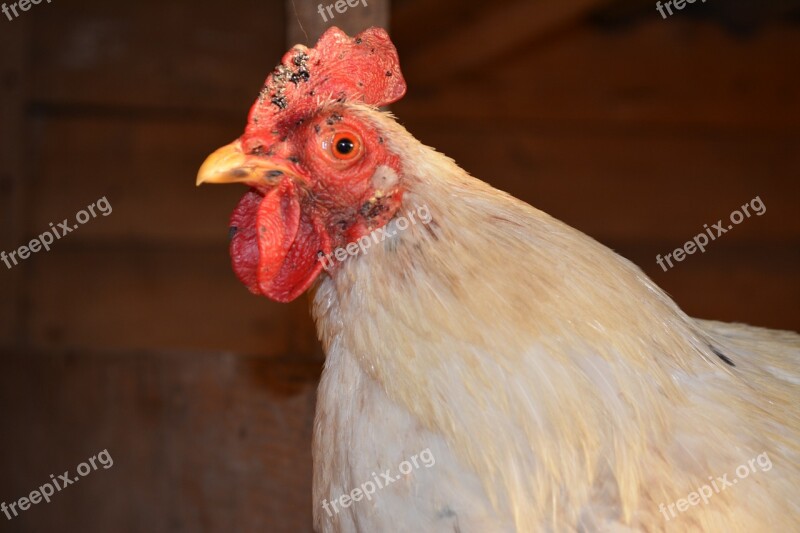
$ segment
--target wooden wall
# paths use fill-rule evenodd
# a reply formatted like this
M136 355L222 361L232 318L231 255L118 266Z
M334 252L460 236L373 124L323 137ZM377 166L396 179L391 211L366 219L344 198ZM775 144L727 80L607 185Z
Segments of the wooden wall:
M12 501L106 447L116 462L9 522L0 514L3 531L310 531L310 439L315 385L322 357L304 299L284 306L251 296L232 276L227 253L227 219L242 191L234 187L194 187L195 172L207 153L241 134L246 112L264 79L284 51L285 21L293 18L278 1L116 3L86 0L37 5L14 21L1 20L0 250L11 250L105 195L114 213L97 218L10 271L0 264L0 404L3 412L0 501ZM392 8L392 28L409 86L408 96L392 109L415 136L453 157L468 171L577 227L637 263L691 315L800 330L800 224L797 177L800 172L800 75L791 52L800 48L800 31L782 11L742 30L717 11L662 20L653 10L589 0L480 2L404 0ZM768 208L666 273L654 261L757 195Z

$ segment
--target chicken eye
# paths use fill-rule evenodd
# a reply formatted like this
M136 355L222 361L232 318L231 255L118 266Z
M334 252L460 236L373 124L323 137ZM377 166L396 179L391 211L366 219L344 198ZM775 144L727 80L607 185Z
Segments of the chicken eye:
M349 132L342 132L335 135L332 142L332 150L333 154L337 159L344 160L350 160L356 157L360 153L361 145L359 139L353 134Z
M354 144L352 140L348 138L339 139L336 145L336 151L341 155L346 155L352 152L354 148Z

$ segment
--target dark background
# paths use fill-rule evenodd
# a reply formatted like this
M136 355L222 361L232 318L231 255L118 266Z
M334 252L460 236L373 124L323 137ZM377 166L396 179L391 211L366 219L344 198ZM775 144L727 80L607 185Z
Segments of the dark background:
M10 270L0 263L0 501L12 502L106 448L115 463L95 472L10 521L0 514L0 531L176 532L181 531L309 531L311 526L311 435L315 385L323 360L304 297L286 306L250 295L231 273L227 251L227 219L244 188L193 186L196 172L207 153L241 135L249 105L290 41L305 40L298 18L312 41L325 27L311 2L260 2L56 0L35 5L11 22L0 14L0 140L0 250L12 250L105 195L114 213L96 219ZM798 214L800 159L800 11L797 1L697 1L664 21L651 1L545 0L466 2L462 0L371 0L332 21L351 32L388 19L410 90L392 110L416 137L453 157L472 174L575 226L637 263L692 316L800 330L800 218ZM767 207L764 216L752 217L666 273L655 264L655 255L668 253L758 195Z

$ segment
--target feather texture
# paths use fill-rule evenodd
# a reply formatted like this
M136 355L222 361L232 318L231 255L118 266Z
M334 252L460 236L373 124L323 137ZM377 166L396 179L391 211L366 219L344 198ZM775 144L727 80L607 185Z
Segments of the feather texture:
M453 161L418 142L388 115L366 105L352 104L347 109L375 128L403 163L403 212L425 206L433 216L429 224L414 224L368 251L343 262L314 286L312 309L327 356L319 396L314 438L314 513L318 531L789 531L800 523L796 494L800 488L800 418L798 408L800 335L691 319L635 265L592 239L540 211L467 175ZM422 469L337 513L325 512L320 502L335 499L424 448L431 448L437 465ZM721 475L733 479L737 467L766 452L771 463L681 513L660 511Z

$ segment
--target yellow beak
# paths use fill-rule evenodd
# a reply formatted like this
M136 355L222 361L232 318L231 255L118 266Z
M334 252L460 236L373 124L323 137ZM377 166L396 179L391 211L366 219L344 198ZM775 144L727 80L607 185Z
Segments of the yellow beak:
M207 157L198 172L196 183L197 187L204 183L216 183L220 184L235 183L244 183L253 186L261 184L274 185L285 175L293 175L290 170L267 159L245 154L242 149L241 142L237 140L217 150Z

